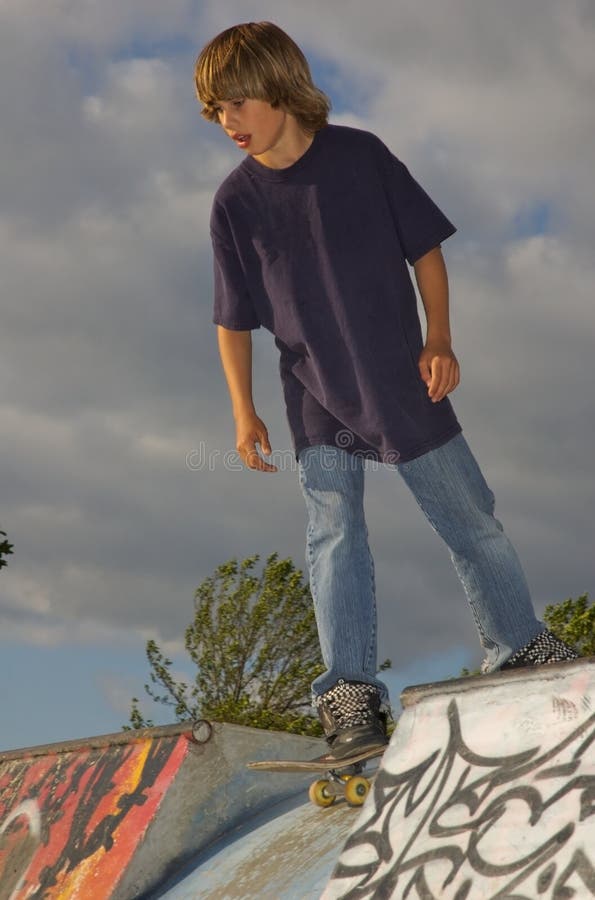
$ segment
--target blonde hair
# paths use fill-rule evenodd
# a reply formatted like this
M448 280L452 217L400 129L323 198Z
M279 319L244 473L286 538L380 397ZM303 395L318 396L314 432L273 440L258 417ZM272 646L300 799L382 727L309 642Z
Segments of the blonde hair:
M275 108L281 107L295 117L300 127L307 133L314 133L327 124L331 101L314 85L307 60L298 46L281 28L269 22L239 24L222 32L206 45L197 59L195 70L195 82L198 99L204 105L200 113L209 121L218 122L217 105L219 101L244 98L256 99L268 102Z

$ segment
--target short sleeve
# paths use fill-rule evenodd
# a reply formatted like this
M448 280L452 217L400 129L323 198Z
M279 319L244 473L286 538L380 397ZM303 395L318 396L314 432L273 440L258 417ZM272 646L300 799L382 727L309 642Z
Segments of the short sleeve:
M224 211L214 205L211 217L211 235L214 264L214 299L213 322L230 330L252 330L260 327L260 322L256 313L248 290L242 265Z
M455 233L456 228L413 177L405 165L384 146L385 153L383 165L389 200L395 223L406 259L412 265L425 254Z

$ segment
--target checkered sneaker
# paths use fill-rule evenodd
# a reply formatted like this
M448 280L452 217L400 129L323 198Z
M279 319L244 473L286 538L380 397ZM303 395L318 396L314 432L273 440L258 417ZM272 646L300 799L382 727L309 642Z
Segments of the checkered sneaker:
M316 699L316 707L327 704L339 729L345 729L360 725L365 725L376 720L378 716L380 707L380 697L378 689L374 686L363 682L350 682L340 679L335 686Z
M578 658L578 653L564 642L556 637L553 633L546 629L529 643L514 654L503 664L502 669L541 665L557 662L574 660Z

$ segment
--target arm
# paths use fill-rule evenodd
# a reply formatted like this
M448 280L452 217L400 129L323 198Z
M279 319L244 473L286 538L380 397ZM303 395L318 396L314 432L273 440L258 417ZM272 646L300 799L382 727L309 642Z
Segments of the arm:
M428 388L428 394L433 402L438 402L458 386L460 378L460 371L458 362L451 348L451 337L449 319L449 297L447 272L440 247L435 247L414 263L415 276L424 307L427 323L426 342L419 359L419 369L421 377Z
M271 450L266 427L257 415L254 406L252 395L252 343L250 331L234 331L218 326L218 343L221 360L231 399L233 413L236 425L236 448L245 464L250 468L268 472L278 471L276 467L264 461L256 449L256 443L260 444L263 454L269 455Z

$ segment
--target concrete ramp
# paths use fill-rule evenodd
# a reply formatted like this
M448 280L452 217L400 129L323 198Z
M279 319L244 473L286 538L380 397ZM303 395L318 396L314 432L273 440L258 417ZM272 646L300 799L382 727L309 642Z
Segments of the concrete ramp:
M412 900L529 900L595 897L595 662L594 658L410 688L401 695L404 711L382 764L373 788L344 847L322 900L408 898Z
M563 900L595 897L595 659L408 688L402 695L404 711L363 810L352 810L344 802L323 811L305 801L309 776L252 772L244 768L250 759L316 756L324 745L318 740L230 725L204 723L124 733L0 754L0 900L265 900L409 899L413 900Z
M166 880L221 836L248 821L273 804L307 789L308 778L282 778L245 771L246 761L274 756L312 756L321 752L322 743L314 739L230 725L202 723L195 726L177 726L124 733L0 754L0 900L75 898L82 900L124 900L156 896Z
M275 805L236 831L229 833L178 876L174 885L155 896L164 900L319 900L332 872L340 851L357 817L357 812L342 803L323 811L304 800L305 791L300 797Z

